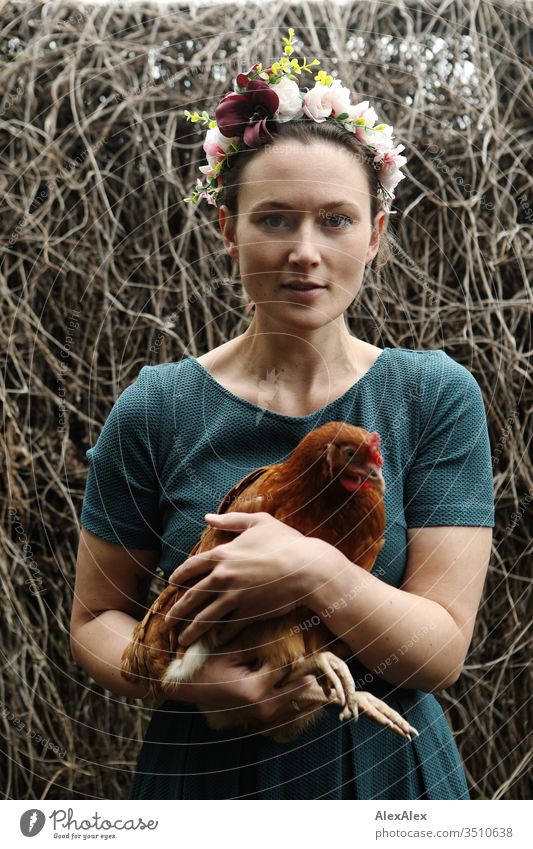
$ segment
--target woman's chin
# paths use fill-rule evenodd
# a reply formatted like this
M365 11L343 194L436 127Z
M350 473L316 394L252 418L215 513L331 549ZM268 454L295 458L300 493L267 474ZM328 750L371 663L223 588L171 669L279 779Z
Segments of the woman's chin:
M294 302L285 299L282 301L272 301L261 303L255 303L254 314L258 314L258 317L271 318L287 324L317 328L329 323L334 318L322 309L318 309L312 306Z

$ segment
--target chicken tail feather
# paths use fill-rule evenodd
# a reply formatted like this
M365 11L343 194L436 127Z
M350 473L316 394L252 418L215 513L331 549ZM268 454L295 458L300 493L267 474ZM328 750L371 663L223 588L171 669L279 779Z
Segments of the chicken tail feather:
M198 640L187 648L183 657L174 659L168 666L161 680L163 684L171 684L181 682L190 682L201 668L212 651L209 645L204 640Z

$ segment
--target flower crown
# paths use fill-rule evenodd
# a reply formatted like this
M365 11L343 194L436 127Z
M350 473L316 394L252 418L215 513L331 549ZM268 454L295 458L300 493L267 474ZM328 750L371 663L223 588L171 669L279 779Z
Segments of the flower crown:
M316 74L314 87L304 93L299 87L295 75L305 71L312 74L310 67L321 64L316 58L311 61L287 58L293 53L294 29L288 28L289 37L284 39L284 55L265 70L260 63L254 64L248 71L238 74L233 83L234 90L226 94L216 107L214 120L205 110L201 113L184 110L183 115L192 122L202 121L208 128L203 146L209 164L199 168L206 178L205 184L199 179L191 197L186 197L183 201L197 204L203 199L217 207L224 184L224 174L229 168L232 154L246 147L254 147L275 140L267 126L305 117L318 122L334 120L353 133L371 159L378 178L381 206L387 212L391 212L390 205L395 196L394 189L405 176L399 169L408 161L400 152L405 149L402 143L393 148L393 127L384 123L377 124L377 114L366 100L352 106L348 88L342 86L341 81L321 70Z

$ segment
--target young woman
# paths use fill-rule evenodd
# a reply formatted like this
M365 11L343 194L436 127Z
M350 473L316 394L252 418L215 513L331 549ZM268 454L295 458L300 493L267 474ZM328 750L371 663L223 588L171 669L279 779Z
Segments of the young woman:
M232 513L208 521L239 532L232 542L214 550L201 571L213 577L212 591L194 594L173 613L190 621L182 638L190 644L217 619L225 619L228 654L209 658L197 683L177 686L175 697L153 712L129 798L394 799L469 799L463 766L444 714L433 693L458 680L470 642L489 559L494 521L490 450L482 393L471 374L442 351L375 346L351 334L344 314L361 290L365 268L378 254L389 210L384 192L392 160L376 142L375 113L362 103L358 112L368 118L363 137L334 118L345 111L346 97L323 76L301 103L300 115L283 59L260 77L261 65L237 77L236 92L217 113L219 142L211 160L207 186L195 194L219 205L219 221L226 252L238 262L243 286L256 308L247 331L202 356L145 368L117 400L94 447L87 452L90 465L83 510L71 633L73 655L98 683L116 693L142 699L147 687L126 682L120 675L120 658L143 611L154 568L181 579L187 556L224 494L251 470L286 458L306 433L328 421L346 421L381 433L385 483L386 541L370 577L332 547L297 533L267 514ZM317 616L328 609L327 627L353 648L350 668L357 686L383 699L418 729L420 736L408 741L364 717L340 723L338 706L326 706L325 717L290 745L263 736L213 732L195 706L198 701L219 711L242 705L266 721L286 721L294 707L295 684L275 689L286 671L262 673L246 666L230 642L249 619L276 617L304 599ZM220 135L222 126L226 141L243 138L247 145L229 152ZM223 597L214 588L222 568L229 581ZM297 693L314 684L310 675L301 680Z

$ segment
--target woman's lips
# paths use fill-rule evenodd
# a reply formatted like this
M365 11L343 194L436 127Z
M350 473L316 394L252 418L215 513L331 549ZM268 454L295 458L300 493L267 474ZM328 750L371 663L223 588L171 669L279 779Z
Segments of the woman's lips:
M299 286L306 288L297 288L296 285L288 284L284 284L281 288L291 293L294 298L299 301L306 301L311 300L325 290L325 287L306 284L299 284Z

